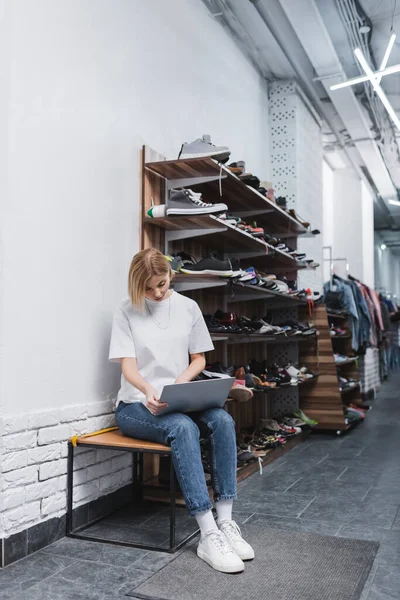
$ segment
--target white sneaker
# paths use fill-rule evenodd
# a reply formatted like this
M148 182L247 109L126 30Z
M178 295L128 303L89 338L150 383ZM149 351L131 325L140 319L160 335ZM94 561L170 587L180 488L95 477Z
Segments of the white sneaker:
M243 560L250 560L254 559L255 555L253 548L242 538L241 532L239 527L234 520L230 521L223 521L220 525L220 530L225 536L230 546L239 557Z
M235 573L244 571L244 563L234 551L228 541L226 536L220 531L212 531L200 540L197 550L197 555L214 569L221 572L230 573Z

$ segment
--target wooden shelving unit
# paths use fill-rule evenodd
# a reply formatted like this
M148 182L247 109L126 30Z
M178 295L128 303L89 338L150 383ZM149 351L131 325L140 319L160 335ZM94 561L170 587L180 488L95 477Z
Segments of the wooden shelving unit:
M213 215L175 216L151 219L147 217L147 211L153 204L164 204L170 189L187 186L202 194L205 202L223 202L228 205L229 212L245 219L256 219L266 232L285 239L290 247L296 248L298 235L310 235L307 229L278 206L244 183L224 166L209 158L167 161L160 155L144 146L142 157L142 218L141 243L142 249L151 246L160 248L165 253L173 254L183 251L200 259L216 249L226 256L239 258L243 268L254 266L266 272L278 273L294 279L298 270L311 268L305 261L300 261ZM204 314L212 314L218 309L243 314L264 316L269 310L291 310L293 315L307 304L295 296L246 284L234 283L228 278L200 275L176 274L172 284L175 290L185 294L197 301ZM207 355L208 362L220 361L226 364L247 364L250 358L262 361L271 351L277 356L287 346L293 349L308 347L307 353L318 363L316 351L316 336L280 336L221 334L211 334L216 349ZM255 393L254 398L245 403L227 402L226 409L234 418L238 432L243 429L255 427L264 418L274 416L275 405L288 390L282 387L267 393ZM297 436L289 441L284 448L269 450L263 463L272 461L305 437ZM298 390L308 388L312 385L308 382L290 389L292 401L298 406ZM258 469L258 463L252 463L238 471L238 478L242 478Z
M346 317L328 314L325 305L318 305L315 309L315 324L319 333L317 340L319 363L319 376L316 381L312 383L307 391L300 390L300 399L301 407L308 416L318 421L316 429L329 430L340 432L347 431L359 422L347 423L344 414L344 405L351 403L357 404L362 401L359 384L354 387L339 391L338 373L346 377L358 379L357 357L351 357L345 361L336 363L334 356L334 352L349 356L352 352L351 345L351 336L330 336L329 319L339 318L341 329L348 329ZM313 357L304 354L302 359L312 362Z
M272 228L279 237L309 234L308 230L279 207L253 188L249 187L235 175L231 173L227 167L210 158L189 159L168 161L158 160L146 162L145 169L169 182L169 188L189 185L202 193L207 200L211 202L224 201L228 206L230 211L236 215L244 218L249 217L257 218L257 222L267 229ZM210 178L209 181L196 181L201 178ZM220 195L220 183L222 191L223 200Z

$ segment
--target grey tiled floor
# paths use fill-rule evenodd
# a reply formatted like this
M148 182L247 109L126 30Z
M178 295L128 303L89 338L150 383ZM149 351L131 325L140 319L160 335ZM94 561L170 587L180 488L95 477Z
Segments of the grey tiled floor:
M266 524L272 527L337 536L380 541L380 547L362 596L360 600L387 600L400 598L400 399L399 393L400 375L383 387L364 423L345 436L315 435L266 468L262 476L254 475L239 485L239 499L235 505L235 518L240 523ZM47 548L0 571L0 599L5 600L104 600L126 598L125 594L177 556L64 538ZM129 522L129 517L123 513L105 523L102 530L112 537L117 532L126 539L133 535L147 536L151 532L157 542L166 540L166 512L159 512L152 517L146 516L144 522ZM179 512L179 530L186 535L194 525L184 512Z

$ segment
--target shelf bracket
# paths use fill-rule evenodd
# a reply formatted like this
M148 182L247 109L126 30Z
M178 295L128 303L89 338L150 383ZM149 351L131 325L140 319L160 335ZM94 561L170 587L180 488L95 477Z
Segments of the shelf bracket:
M256 216L258 215L272 213L274 212L274 210L269 208L267 209L261 209L237 211L235 211L235 216L242 217Z
M223 232L227 231L227 227L218 227L214 228L206 228L192 229L170 230L165 230L165 239L167 243L178 240L182 240L194 237L197 237L214 234L218 232Z
M192 282L186 282L180 281L175 284L173 279L170 287L173 287L176 291L183 292L187 291L207 288L227 286L227 281L222 280L200 282L190 281Z
M219 175L206 176L186 178L174 179L166 180L166 188L169 190L175 188L190 186L193 186L223 179L227 179L227 175L223 174Z

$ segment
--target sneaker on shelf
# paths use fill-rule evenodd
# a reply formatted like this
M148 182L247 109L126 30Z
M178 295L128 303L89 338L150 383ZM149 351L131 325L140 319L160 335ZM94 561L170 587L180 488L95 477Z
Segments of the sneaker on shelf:
M231 367L227 367L224 365L219 361L213 363L212 364L206 365L206 371L213 374L217 374L223 375L229 377L233 377L234 375L234 369Z
M292 427L298 427L302 428L302 427L306 426L306 424L302 419L289 417L284 417L283 421L284 423L285 424Z
M219 147L212 144L210 135L204 134L202 137L197 139L190 143L183 143L179 154L178 159L186 159L210 157L222 162L227 161L230 155L230 151L228 147L223 146Z
M240 261L238 258L234 257L229 257L232 269L232 278L238 278L243 276L245 272L240 266Z
M228 335L229 331L226 326L222 324L216 319L211 315L207 314L204 314L203 317L207 327L210 333L224 333Z
M302 226L306 228L310 227L310 223L305 221L299 217L294 209L289 209L288 212L290 216L299 222Z
M164 255L170 264L171 269L174 273L178 273L183 263L181 257L178 255Z
M198 194L189 189L184 188L180 189L172 189L167 203L166 216L177 215L191 215L214 214L222 213L226 212L228 208L226 204L220 203L215 204L207 203L202 200L202 194Z
M293 416L298 418L308 425L313 426L318 424L318 421L315 420L310 418L300 409L296 409L293 413Z
M334 355L335 363L338 364L345 362L349 359L348 358L347 356L336 353Z
M243 161L235 161L237 162L233 162L228 165L228 169L233 173L237 175L242 175L245 171L245 162Z
M222 325L237 325L237 316L235 312L223 312L222 310L218 309L214 314L214 318L218 320Z
M238 447L237 450L237 466L240 467L244 466L244 465L249 463L254 462L258 459L257 458L251 451Z
M147 211L147 216L150 218L161 218L166 216L166 206L165 204L155 205L153 204L151 208Z
M234 520L225 520L220 525L220 531L224 534L226 538L228 543L234 552L239 556L241 560L250 560L254 559L255 554L253 549L243 538L241 534L241 530Z
M184 273L194 275L198 274L215 275L225 277L231 277L233 273L231 264L229 260L219 260L212 254L208 257L202 259L198 262L190 264L184 261L180 270Z
M259 178L250 173L244 173L238 177L247 185L257 190L260 186L260 182Z
M221 572L230 573L235 573L244 571L244 564L242 560L234 550L223 531L217 530L208 533L200 539L197 549L197 555L214 569Z
M241 219L232 215L228 215L227 213L222 213L219 215L219 219L223 221L225 225L225 223L232 226L236 227L241 221Z
M277 285L277 291L279 291L281 293L288 293L289 289L289 286L284 282L280 280L276 279L275 282L276 287Z
M257 277L256 272L254 268L252 267L248 267L250 268L245 269L243 274L240 278L239 281L243 283L245 283Z
M276 204L281 208L285 210L287 209L287 201L286 197L284 197L280 196L276 198Z

